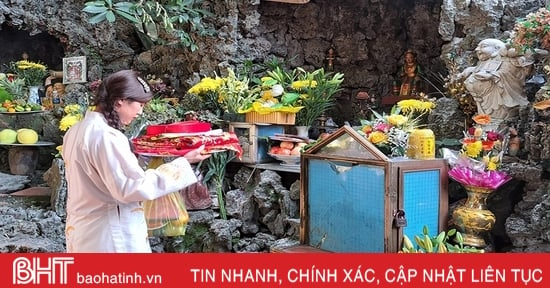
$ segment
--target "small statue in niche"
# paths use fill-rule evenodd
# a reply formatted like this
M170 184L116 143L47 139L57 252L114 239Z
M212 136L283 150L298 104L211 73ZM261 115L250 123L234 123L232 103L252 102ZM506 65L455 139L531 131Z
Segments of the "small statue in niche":
M422 73L420 65L416 62L416 54L410 49L405 52L404 57L404 65L400 69L398 75L399 81L394 82L393 92L395 96L400 96L410 98L415 97L417 93L421 90L421 73Z
M512 48L508 49L505 43L497 39L488 38L480 41L475 51L478 58L478 62L476 66L466 68L463 72L459 73L453 81L459 81L463 80L465 87L473 97L477 107L477 114L490 114L492 121L491 125L495 128L499 127L504 120L511 122L515 120L519 117L519 107L529 104L523 88L525 84L525 80L530 72L533 62L531 58L524 55L520 55Z
M326 61L327 59L327 71L332 71L334 70L334 66L335 54L334 48L330 47L327 53Z

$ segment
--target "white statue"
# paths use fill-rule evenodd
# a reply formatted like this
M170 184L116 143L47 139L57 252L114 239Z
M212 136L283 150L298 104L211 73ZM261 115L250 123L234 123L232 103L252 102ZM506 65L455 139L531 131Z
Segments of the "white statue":
M457 80L463 80L466 88L474 98L477 106L478 114L487 114L491 116L493 123L497 126L505 120L512 120L517 119L519 111L519 107L529 104L524 91L525 80L530 71L533 61L524 55L518 55L514 49L508 49L503 41L496 39L485 39L480 42L475 50L479 61L477 66L467 68L456 76Z

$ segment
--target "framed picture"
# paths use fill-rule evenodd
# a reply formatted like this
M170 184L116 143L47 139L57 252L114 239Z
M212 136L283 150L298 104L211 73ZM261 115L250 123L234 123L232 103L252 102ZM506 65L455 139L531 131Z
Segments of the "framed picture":
M87 70L86 65L86 56L80 56L78 57L71 57L63 58L63 84L82 83L87 82L87 78L86 74Z

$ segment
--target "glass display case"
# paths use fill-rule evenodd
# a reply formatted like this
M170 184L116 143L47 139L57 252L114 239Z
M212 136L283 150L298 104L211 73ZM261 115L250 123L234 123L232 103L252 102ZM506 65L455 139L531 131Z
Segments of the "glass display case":
M420 160L403 158L389 158L351 127L346 126L340 128L325 139L302 153L301 160L301 221L300 242L323 250L335 252L395 252L401 249L403 234L412 239L416 235L421 234L424 226L428 227L431 234L445 230L448 212L448 163L443 159Z

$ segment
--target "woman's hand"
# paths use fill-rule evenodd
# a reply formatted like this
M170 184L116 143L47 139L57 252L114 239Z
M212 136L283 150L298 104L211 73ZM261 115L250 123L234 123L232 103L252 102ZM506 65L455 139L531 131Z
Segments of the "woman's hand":
M203 151L205 147L203 144L202 146L185 154L183 157L187 159L188 162L192 164L197 163L204 160L209 158L212 155L210 154L204 154Z

